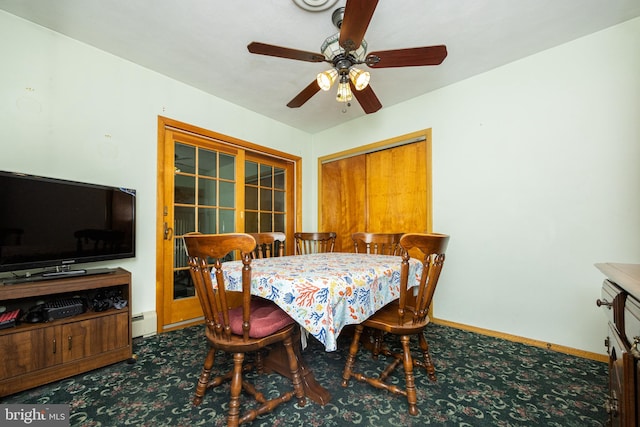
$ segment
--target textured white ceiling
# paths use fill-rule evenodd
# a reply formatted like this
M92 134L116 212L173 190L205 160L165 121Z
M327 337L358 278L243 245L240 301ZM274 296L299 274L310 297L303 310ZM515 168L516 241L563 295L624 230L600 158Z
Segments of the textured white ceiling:
M355 100L345 114L335 98L335 91L319 92L300 108L290 109L285 105L327 67L327 63L312 63L250 54L246 47L252 40L317 53L324 39L337 31L330 20L333 9L346 4L341 0L327 10L308 12L289 0L0 0L1 9L175 79L246 108L313 134L365 114ZM371 86L385 108L488 70L636 17L640 15L640 0L380 0L365 36L371 51L446 44L449 55L441 65L433 67L409 67L371 70ZM311 5L322 4L331 0L300 0Z

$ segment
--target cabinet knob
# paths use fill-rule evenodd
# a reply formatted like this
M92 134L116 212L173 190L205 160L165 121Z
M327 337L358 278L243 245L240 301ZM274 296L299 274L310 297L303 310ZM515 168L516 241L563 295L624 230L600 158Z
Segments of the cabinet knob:
M640 344L640 336L635 336L634 339L632 347L631 346L630 351L632 354L636 359L640 358L640 349L638 348Z
M597 306L599 307L604 306L610 309L612 308L613 303L609 302L605 299L601 300L602 299L598 299L596 302Z
M613 395L609 397L605 400L604 407L607 413L609 414L613 417L617 417L618 415L618 400L616 396L615 392L613 392Z

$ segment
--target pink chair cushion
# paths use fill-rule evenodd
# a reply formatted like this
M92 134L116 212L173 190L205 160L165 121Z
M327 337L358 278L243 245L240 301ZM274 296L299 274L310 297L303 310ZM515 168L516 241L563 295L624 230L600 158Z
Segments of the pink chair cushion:
M251 316L249 336L253 338L261 338L269 335L293 323L295 321L274 303L263 299L252 299L251 304ZM242 336L242 306L229 310L230 325L232 333Z

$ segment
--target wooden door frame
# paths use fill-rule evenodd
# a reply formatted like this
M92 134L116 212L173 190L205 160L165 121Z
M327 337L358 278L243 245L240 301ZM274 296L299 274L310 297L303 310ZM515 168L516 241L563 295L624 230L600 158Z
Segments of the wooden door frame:
M426 144L426 164L427 170L432 171L432 129L429 128L406 134L389 139L354 148L320 157L318 159L318 229L323 231L322 204L321 198L322 196L322 164L344 158L370 153L395 147L417 142L424 140ZM427 221L427 232L432 232L433 228L432 189L432 172L426 175Z
M165 136L167 130L185 133L212 140L228 146L249 152L288 161L294 164L293 184L294 192L294 231L302 221L302 158L288 153L262 146L246 141L192 125L162 116L158 116L157 131L157 177L156 234L156 298L157 332L160 333L186 326L182 324L171 328L164 328L164 311L163 307L165 295L164 288L163 250L164 238L163 228L164 220L164 196L166 189L164 185L164 177L167 172L165 168ZM292 243L294 236L289 236ZM186 324L197 323L186 321ZM244 210L241 216L244 217Z

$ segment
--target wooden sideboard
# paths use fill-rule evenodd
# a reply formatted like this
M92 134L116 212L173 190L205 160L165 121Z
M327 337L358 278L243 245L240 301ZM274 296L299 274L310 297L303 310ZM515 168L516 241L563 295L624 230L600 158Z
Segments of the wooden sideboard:
M128 359L132 358L132 341L130 304L123 308L110 308L103 311L88 310L83 313L42 323L23 322L17 326L0 330L0 353L2 357L0 368L0 397ZM90 301L102 292L115 291L130 303L131 288L131 273L119 268L110 273L17 284L0 285L0 305L13 309L19 308L25 311L39 302L67 298L80 297Z
M609 328L605 343L609 357L609 395L605 403L605 407L609 415L609 423L613 426L636 427L640 421L640 264L627 264L603 263L595 265L606 277L602 286L601 298L597 300L597 305L603 308L608 319Z

